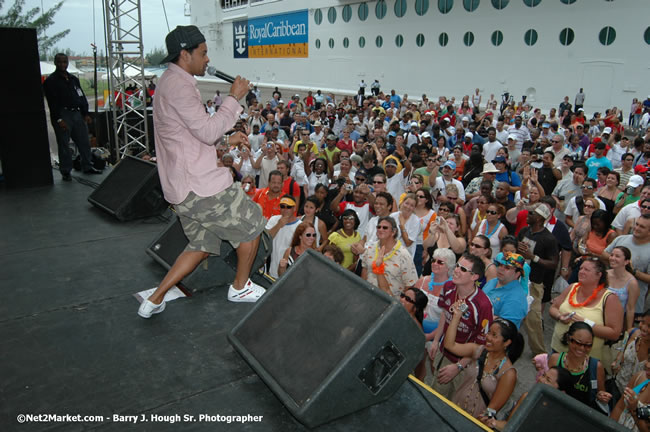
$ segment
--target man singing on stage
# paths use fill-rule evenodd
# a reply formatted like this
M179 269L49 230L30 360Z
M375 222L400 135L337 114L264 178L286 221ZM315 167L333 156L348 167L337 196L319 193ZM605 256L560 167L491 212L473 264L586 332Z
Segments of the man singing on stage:
M168 56L163 60L170 65L159 80L154 100L154 121L156 153L160 178L165 198L174 206L190 244L177 259L154 293L140 305L138 313L143 319L164 311L164 294L191 271L210 254L219 254L221 241L228 241L236 248L238 261L235 278L228 292L228 300L235 302L256 302L266 291L249 279L251 267L257 253L260 235L266 223L260 207L247 197L242 188L234 184L230 170L217 166L214 144L234 125L242 110L238 101L248 93L250 81L237 76L217 113L211 117L205 110L194 75L204 76L209 61L205 38L195 25L177 27L166 36ZM230 144L247 143L247 136L240 131L226 138Z

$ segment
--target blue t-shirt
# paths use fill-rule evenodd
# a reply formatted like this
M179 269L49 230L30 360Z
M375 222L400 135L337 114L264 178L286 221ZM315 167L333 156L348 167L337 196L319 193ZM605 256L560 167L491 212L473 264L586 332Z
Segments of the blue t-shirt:
M488 296L493 306L493 315L512 321L519 329L522 321L526 316L528 311L527 296L519 280L513 281L502 287L496 288L499 279L495 278L487 282L483 288L483 292Z
M497 182L505 182L509 183L512 187L521 187L521 180L519 176L516 172L512 171L506 171L502 173L497 173L495 178ZM509 193L508 197L510 201L514 201L514 193Z
M588 177L597 180L597 172L600 167L606 167L612 170L612 165L610 160L604 156L599 158L592 156L585 163L588 169L588 174L587 172Z

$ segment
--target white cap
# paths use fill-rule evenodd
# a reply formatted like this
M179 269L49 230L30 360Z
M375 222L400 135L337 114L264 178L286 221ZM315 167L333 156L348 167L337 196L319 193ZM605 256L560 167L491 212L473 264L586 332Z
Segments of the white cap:
M469 117L465 116L462 117L462 122L466 122L465 121L469 122L470 118L469 120Z
M602 134L611 134L612 132L612 131L611 127L605 127L603 130Z
M513 134L509 134L507 138L508 139L512 139L516 141L517 140L517 136Z
M641 186L644 182L644 178L639 175L634 175L629 178L627 185L629 187L633 187L635 188Z
M473 139L473 133L468 131L469 132L466 132L464 136L466 137L464 138L468 138Z
M431 136L429 132L426 131L421 134L422 138L430 138Z
M415 121L414 121L410 123L410 127L419 127L418 123Z

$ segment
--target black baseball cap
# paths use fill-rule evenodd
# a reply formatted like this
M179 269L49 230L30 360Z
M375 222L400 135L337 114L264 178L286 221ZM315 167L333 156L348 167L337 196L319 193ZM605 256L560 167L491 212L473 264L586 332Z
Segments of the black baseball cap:
M197 46L207 40L197 27L193 25L187 26L178 26L167 35L165 39L168 54L162 61L162 63L168 63L178 57L183 49L189 49Z

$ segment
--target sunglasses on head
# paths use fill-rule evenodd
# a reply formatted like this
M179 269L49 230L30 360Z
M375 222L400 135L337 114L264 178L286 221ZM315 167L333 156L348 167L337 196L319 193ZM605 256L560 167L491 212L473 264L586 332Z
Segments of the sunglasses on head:
M412 299L405 294L404 293L400 293L400 298L401 298L407 301L408 303L415 304L415 300Z
M294 206L290 206L285 204L281 204L280 207L282 209L290 209L294 208Z

